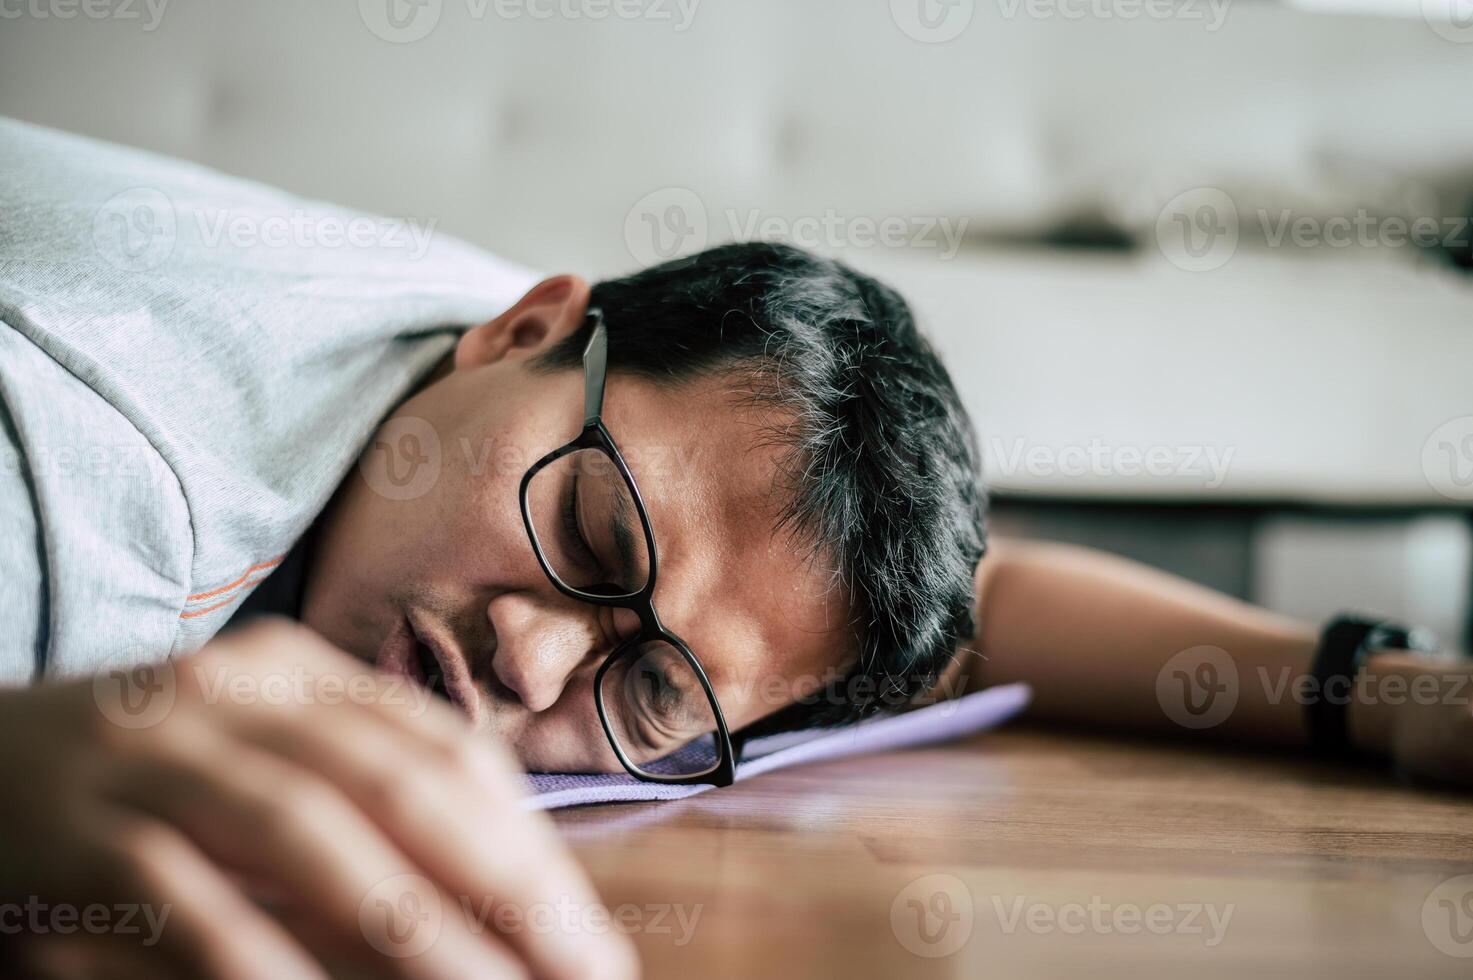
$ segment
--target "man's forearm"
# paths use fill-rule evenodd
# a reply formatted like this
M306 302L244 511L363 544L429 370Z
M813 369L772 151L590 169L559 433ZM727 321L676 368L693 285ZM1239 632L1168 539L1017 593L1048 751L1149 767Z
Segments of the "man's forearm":
M1306 744L1302 704L1294 697L1294 685L1310 666L1317 640L1316 628L1253 606L1123 558L1068 545L1003 540L991 550L978 569L978 658L971 673L974 681L989 684L1027 680L1035 689L1034 715L1046 719L1129 730L1200 734L1289 746ZM1220 722L1193 728L1177 723L1163 705L1158 681L1171 658L1202 646L1224 650L1236 671L1233 708ZM1184 683L1192 683L1196 653L1183 657ZM1205 679L1220 686L1229 680L1211 666ZM1164 688L1174 691L1170 677Z

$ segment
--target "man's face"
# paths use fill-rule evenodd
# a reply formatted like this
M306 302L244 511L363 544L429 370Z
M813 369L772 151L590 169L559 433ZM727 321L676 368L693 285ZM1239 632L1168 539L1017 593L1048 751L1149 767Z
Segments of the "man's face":
M576 436L582 426L583 372L537 373L527 363L577 326L586 303L586 285L564 277L543 283L507 314L466 334L452 365L399 407L345 481L323 519L308 574L303 619L331 641L371 663L418 678L426 659L443 663L445 686L478 728L495 733L515 749L528 769L548 771L620 771L595 714L592 677L605 657L639 627L633 612L580 603L560 593L541 571L518 509L520 479L532 462ZM608 377L603 416L644 498L659 550L659 574L654 601L666 626L684 639L703 665L733 732L808 693L845 661L848 607L832 590L831 573L809 562L804 544L774 529L785 501L775 484L783 448L772 436L781 420L740 402L715 378L669 387L613 372ZM432 475L433 480L409 475L416 456Z

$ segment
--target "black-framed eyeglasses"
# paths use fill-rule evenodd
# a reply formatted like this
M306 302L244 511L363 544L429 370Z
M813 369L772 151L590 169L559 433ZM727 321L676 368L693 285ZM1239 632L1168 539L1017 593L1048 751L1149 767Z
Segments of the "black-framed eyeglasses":
M583 429L576 438L542 457L527 470L520 483L520 503L524 524L539 563L556 589L574 599L595 605L629 609L639 616L639 633L617 645L595 673L595 702L601 725L624 769L641 780L674 784L711 783L722 787L733 783L736 753L722 711L705 671L685 642L661 623L652 601L658 574L657 544L641 494L622 454L601 419L607 368L607 333L600 309L589 310L593 327L583 357L585 377Z

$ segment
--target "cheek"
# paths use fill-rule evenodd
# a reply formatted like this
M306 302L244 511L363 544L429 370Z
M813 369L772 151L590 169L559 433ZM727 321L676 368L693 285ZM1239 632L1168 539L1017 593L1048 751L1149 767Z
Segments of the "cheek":
M536 571L535 558L520 514L519 485L522 471L497 467L489 463L468 465L444 478L434 503L424 509L429 519L420 525L418 537L424 559L432 564L420 571L438 578L450 571L484 581L522 577L529 568Z
M567 432L531 410L510 413L510 417L489 418L484 415L467 421L443 440L444 465L434 507L438 527L446 532L445 537L457 540L473 534L485 535L487 545L515 556L530 550L520 512L520 483L527 471L541 458L577 433Z
M590 687L581 683L576 689L570 688L553 708L535 715L526 716L519 730L504 736L526 769L530 771L563 772L622 772L623 768L610 747L596 714Z

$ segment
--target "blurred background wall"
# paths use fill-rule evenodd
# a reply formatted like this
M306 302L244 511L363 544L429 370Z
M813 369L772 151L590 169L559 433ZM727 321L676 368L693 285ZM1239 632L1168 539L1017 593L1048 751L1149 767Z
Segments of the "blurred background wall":
M275 0L0 0L0 113L181 157L357 208L402 217L546 270L611 275L727 240L776 237L840 256L902 288L949 363L978 424L1000 531L1084 541L1132 555L1310 619L1352 605L1426 622L1453 640L1466 636L1473 558L1468 516L1473 497L1473 293L1467 218L1473 191L1473 14L1462 0L1317 0L1299 5L1229 0L354 0L317 4Z

